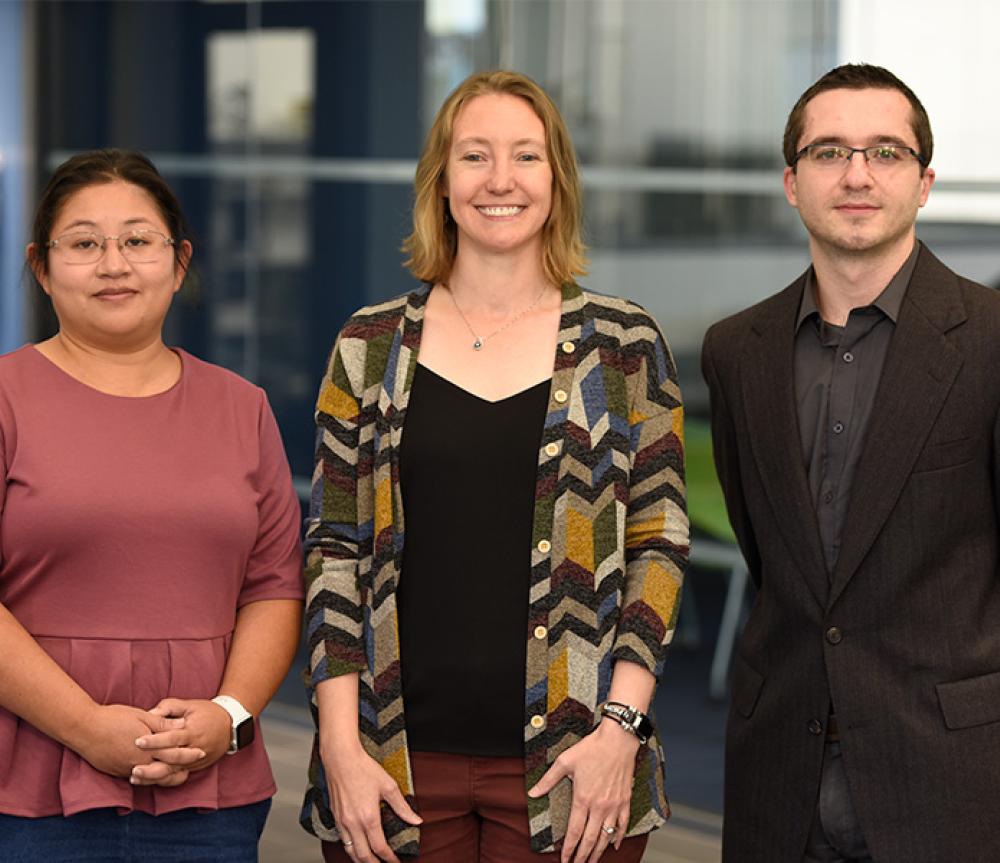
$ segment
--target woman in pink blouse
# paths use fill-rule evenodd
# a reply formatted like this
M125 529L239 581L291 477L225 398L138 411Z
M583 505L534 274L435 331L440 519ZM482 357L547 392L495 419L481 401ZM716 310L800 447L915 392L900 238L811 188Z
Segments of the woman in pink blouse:
M263 391L231 373L164 344L161 330L173 297L183 282L193 253L177 199L147 158L135 152L104 150L79 154L60 166L43 192L27 251L28 266L52 302L60 327L55 337L0 357L0 745L0 859L26 861L253 861L275 784L255 721L289 668L298 640L302 593L298 506L276 424Z

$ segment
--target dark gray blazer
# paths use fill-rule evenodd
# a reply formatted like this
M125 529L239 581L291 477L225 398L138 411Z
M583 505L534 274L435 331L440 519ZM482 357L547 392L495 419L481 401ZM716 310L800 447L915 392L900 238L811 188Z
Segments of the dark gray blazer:
M758 592L734 660L733 697L727 732L724 847L725 863L800 863L817 797L829 700L835 702L850 787L871 853L878 863L997 863L1000 859L1000 567L998 561L1000 475L1000 294L955 275L922 247L891 341L854 484L836 571L827 575L798 432L793 377L793 329L805 280L709 329L701 358L710 393L715 458L732 522Z

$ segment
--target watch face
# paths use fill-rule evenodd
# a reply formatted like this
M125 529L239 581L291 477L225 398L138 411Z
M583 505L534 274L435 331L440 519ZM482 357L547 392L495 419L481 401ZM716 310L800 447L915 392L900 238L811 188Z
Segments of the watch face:
M636 730L638 734L644 741L650 739L654 733L654 729L651 720L646 716L642 716L637 725Z
M234 734L236 742L236 749L241 750L250 745L254 739L254 722L251 716L238 723L234 729Z

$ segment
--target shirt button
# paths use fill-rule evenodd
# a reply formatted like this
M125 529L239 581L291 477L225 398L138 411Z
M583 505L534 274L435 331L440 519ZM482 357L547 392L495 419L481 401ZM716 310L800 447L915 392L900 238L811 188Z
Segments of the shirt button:
M842 640L843 634L839 627L833 626L828 628L825 634L826 638L829 643L834 645L839 644Z
M544 727L545 723L545 717L541 715L535 715L531 717L530 722L531 726L536 729L540 729Z
M563 403L567 401L568 397L567 393L563 389L558 389L553 393L553 397L555 401L559 403Z
M537 639L542 639L546 638L548 630L545 626L540 625L535 627L534 632L534 637Z
M836 421L833 426L833 430L835 434L839 434L843 432L844 428L844 424L840 421Z
M819 720L814 718L809 721L807 727L809 732L814 735L818 736L823 733L823 725Z
M575 351L575 344L571 341L566 341L562 343L561 348L564 353L570 354Z
M546 455L550 456L554 456L558 455L559 451L559 445L553 442L546 445L544 449Z
M536 547L539 552L543 554L547 554L551 549L551 542L545 539L541 539L538 543Z
M843 354L843 358L844 362L849 363L853 362L855 356L849 350Z

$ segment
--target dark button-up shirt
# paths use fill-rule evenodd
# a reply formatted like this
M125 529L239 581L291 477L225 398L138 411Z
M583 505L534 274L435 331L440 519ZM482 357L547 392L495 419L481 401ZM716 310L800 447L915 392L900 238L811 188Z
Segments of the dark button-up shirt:
M816 283L814 271L809 269L797 319L794 352L794 372L801 443L829 575L836 564L854 476L861 453L885 359L906 290L918 256L919 244L915 244L913 252L879 296L868 306L852 309L845 326L836 326L822 320L816 302Z

